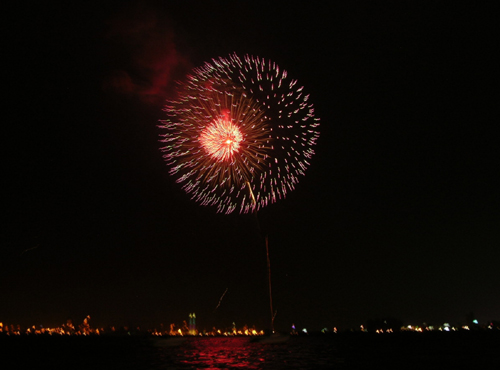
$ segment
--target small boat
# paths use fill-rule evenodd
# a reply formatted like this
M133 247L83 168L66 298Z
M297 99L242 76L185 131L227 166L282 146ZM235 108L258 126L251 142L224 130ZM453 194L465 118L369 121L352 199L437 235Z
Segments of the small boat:
M272 333L272 334L259 337L256 337L252 342L260 343L265 344L278 344L286 342L290 337L290 335L279 333Z
M153 346L154 347L174 347L182 345L186 340L186 338L181 336L180 337L176 336L174 337L169 337L151 338L148 340L149 344Z

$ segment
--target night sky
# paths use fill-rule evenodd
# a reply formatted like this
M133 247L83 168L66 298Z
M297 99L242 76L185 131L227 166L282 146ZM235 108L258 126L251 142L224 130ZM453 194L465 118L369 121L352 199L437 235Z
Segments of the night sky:
M498 33L489 8L480 2L405 1L401 2L313 1L295 4L291 2L141 1L77 1L54 5L47 3L9 13L4 91L2 203L0 270L0 321L8 324L59 326L69 318L79 324L89 314L93 326L179 324L195 311L199 328L253 325L266 328L269 316L264 235L268 235L271 260L276 329L287 330L293 325L311 330L356 327L370 319L392 317L413 324L465 323L466 314L472 311L481 324L500 317L500 183L497 127L499 122ZM175 81L205 61L234 52L273 59L310 92L322 132L308 171L288 197L254 215L222 215L191 200L169 174L160 151L158 126L165 100L173 96Z

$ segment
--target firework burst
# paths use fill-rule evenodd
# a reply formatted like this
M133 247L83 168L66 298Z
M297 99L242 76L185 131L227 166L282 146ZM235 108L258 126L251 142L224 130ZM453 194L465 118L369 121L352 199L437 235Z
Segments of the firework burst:
M194 70L185 83L179 85L178 97L166 105L167 119L161 121L164 131L161 140L165 145L161 148L171 173L193 199L204 205L216 206L219 212L230 213L237 209L242 213L255 211L286 196L287 192L294 189L299 176L303 175L314 152L313 148L319 136L319 119L314 117L314 108L302 86L300 86L273 62L247 55L241 60L235 53L228 57L215 59Z

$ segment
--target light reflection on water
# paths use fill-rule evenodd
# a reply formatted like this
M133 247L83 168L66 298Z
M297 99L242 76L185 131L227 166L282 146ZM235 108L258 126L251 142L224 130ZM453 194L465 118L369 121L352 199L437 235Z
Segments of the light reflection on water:
M286 369L331 369L333 364L338 368L339 362L332 351L334 347L331 342L322 342L313 344L308 341L305 342L299 338L280 343L274 343L268 344L260 342L252 342L250 338L242 337L218 337L214 338L191 338L178 347L164 348L162 355L163 363L158 365L157 369L267 369L271 370Z
M196 368L210 369L231 368L256 369L262 368L262 365L265 361L265 347L256 343L250 343L249 338L231 338L220 337L216 338L201 338L193 339L186 343L180 350L178 354L181 363L192 366Z

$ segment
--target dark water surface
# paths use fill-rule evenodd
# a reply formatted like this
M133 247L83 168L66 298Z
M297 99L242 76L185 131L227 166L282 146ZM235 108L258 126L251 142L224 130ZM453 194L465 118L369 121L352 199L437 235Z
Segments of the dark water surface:
M358 333L327 336L292 337L284 343L270 344L252 342L247 337L187 338L180 341L175 338L156 341L142 337L115 337L7 336L0 336L0 369L32 369L45 367L49 369L358 369L391 368L414 369L418 368L433 369L443 369L468 366L475 368L493 368L500 364L500 332L466 333L410 333L375 335Z

